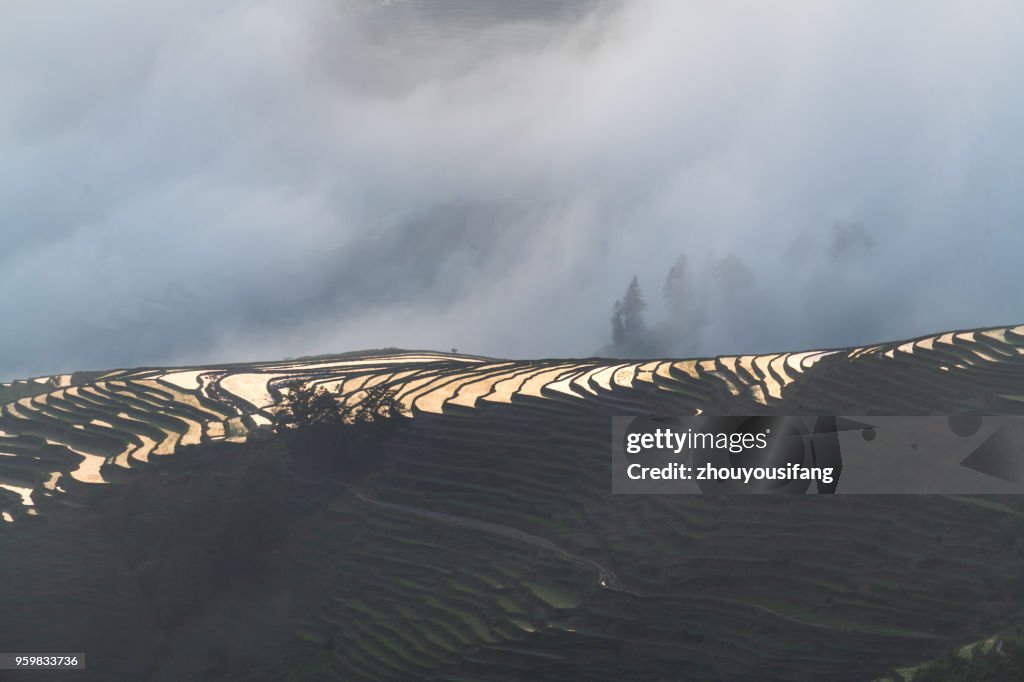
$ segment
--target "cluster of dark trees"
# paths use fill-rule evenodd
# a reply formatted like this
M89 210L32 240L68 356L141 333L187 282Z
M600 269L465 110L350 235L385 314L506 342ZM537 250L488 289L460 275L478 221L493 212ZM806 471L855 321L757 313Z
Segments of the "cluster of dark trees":
M405 422L401 404L394 391L382 385L369 388L347 400L321 386L297 381L290 386L275 415L274 432L287 443L297 469L301 474L332 475L350 483L357 483L383 465L387 450L386 445L398 427Z
M615 301L611 318L612 332L612 347L619 352L644 355L651 350L645 347L651 342L644 321L643 315L647 308L647 304L638 284L638 278L634 276L628 287L622 299Z
M721 256L709 253L698 262L690 262L684 254L678 258L665 277L661 291L663 318L651 325L644 318L649 306L637 277L633 277L622 298L613 304L611 320L611 342L596 352L603 356L639 358L648 357L694 357L708 352L737 352L732 340L748 338L750 329L757 329L759 343L777 343L768 334L777 324L777 300L772 299L767 289L758 286L756 272L734 253ZM860 223L838 221L829 229L809 231L801 236L793 262L827 289L841 273L853 278L874 250L874 235ZM815 293L802 301L808 309L821 309L821 298ZM744 352L763 352L747 340L743 344Z
M662 289L662 293L666 315L662 321L654 325L647 325L645 318L648 305L636 275L632 278L622 298L614 302L611 319L611 343L599 350L599 354L621 357L652 357L662 355L696 353L699 334L704 322L706 307L699 301L689 280L690 273L686 257L681 255L667 274Z

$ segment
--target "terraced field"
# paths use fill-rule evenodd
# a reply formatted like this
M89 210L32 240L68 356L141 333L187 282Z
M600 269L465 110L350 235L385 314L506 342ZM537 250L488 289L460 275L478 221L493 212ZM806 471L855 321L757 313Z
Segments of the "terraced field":
M359 487L349 487L296 527L279 550L291 576L301 576L305 599L290 611L287 644L275 660L296 679L443 680L871 679L1013 623L1024 606L1024 504L1012 497L772 497L610 496L609 416L627 414L765 413L818 414L1020 414L1024 405L1024 326L957 332L865 348L681 360L626 361L605 359L512 361L428 352L365 353L219 367L147 368L38 378L0 385L0 529L28 527L86 494L165 468L196 446L261 440L288 384L297 379L327 386L355 404L370 386L394 388L408 418L388 447L387 461Z

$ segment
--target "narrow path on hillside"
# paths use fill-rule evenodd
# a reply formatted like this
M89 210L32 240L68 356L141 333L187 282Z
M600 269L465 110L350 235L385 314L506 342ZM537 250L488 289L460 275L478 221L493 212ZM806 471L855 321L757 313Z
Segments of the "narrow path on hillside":
M559 555L570 561L590 567L597 571L599 583L603 588L644 599L650 598L701 601L743 607L763 612L781 620L807 627L835 632L907 639L921 639L942 640L946 638L932 634L907 631L858 629L810 621L780 612L759 604L726 597L696 593L651 592L625 586L611 569L592 559L572 552L545 538L508 526L397 503L387 502L373 498L353 488L347 488L350 494L363 503L380 508L401 512L429 520L488 533L506 538Z

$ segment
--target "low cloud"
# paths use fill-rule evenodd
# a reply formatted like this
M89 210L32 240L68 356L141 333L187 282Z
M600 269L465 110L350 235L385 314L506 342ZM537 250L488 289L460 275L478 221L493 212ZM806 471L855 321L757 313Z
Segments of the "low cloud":
M504 3L449 0L243 2L74 2L14 2L0 27L0 320L0 378L139 364L234 361L391 346L445 349L512 357L586 355L608 342L611 307L635 273L649 298L651 320L667 315L660 293L667 272L685 254L700 315L678 353L752 352L865 343L943 329L1022 321L1024 193L1020 192L1024 110L1015 72L1024 58L1024 12L1017 3L832 2L692 4L661 0Z

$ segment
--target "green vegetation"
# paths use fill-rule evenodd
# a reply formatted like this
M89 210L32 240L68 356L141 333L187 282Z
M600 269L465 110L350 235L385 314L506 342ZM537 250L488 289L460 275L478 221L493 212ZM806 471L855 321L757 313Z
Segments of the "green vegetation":
M942 656L930 662L910 668L900 668L878 682L1018 682L1024 678L1024 647L1019 634L1013 637L995 636L964 646L950 649Z

